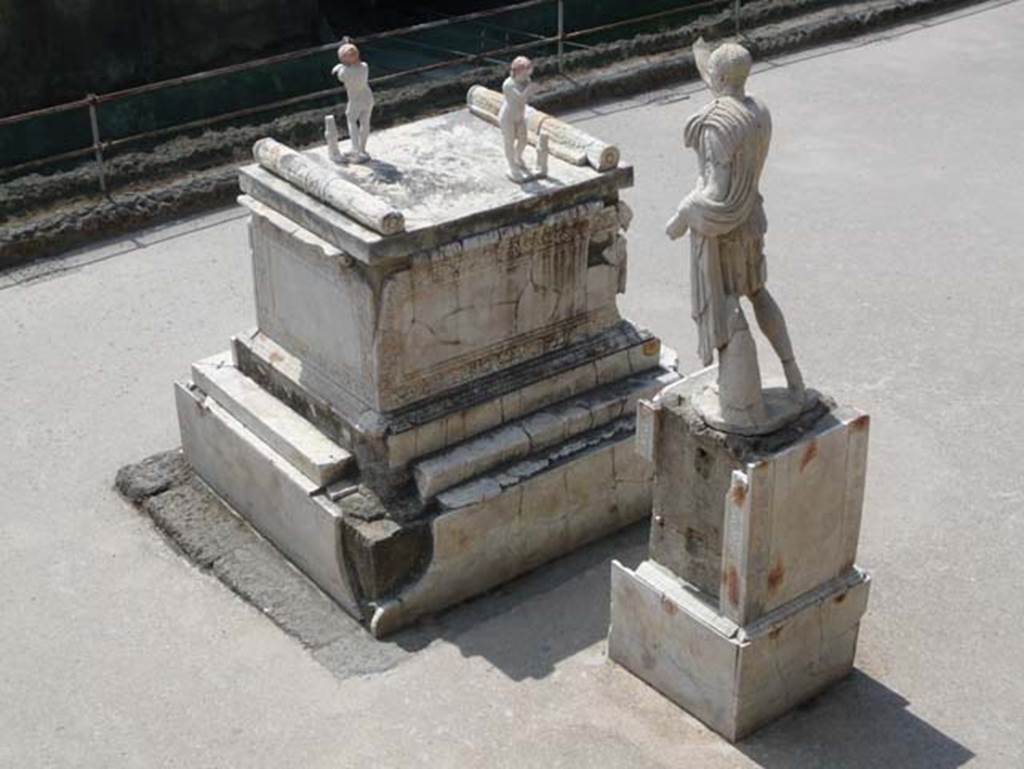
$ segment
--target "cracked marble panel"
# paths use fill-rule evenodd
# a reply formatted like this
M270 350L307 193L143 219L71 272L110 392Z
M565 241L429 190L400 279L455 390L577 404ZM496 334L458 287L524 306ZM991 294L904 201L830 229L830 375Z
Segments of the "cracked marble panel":
M649 475L653 469L632 450L632 419L623 419L529 458L446 491L437 497L443 512L431 521L433 544L432 560L420 578L392 600L379 604L370 626L376 636L383 636L417 616L474 595L645 516L650 506Z
M598 301L588 291L587 253L593 214L601 208L599 204L582 206L552 216L539 225L510 227L414 257L411 267L392 276L384 286L375 344L382 403L403 404L541 354L618 323L614 291L605 290Z

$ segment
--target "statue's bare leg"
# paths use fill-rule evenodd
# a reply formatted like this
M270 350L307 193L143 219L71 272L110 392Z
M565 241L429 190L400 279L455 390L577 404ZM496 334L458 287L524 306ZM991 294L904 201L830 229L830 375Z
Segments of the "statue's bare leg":
M528 142L527 137L527 133L525 123L517 127L515 142L515 154L517 165L524 170L528 170L523 158L524 152Z
M759 326L782 363L789 390L796 395L802 395L804 388L802 375L796 362L784 317L781 310L766 287L749 296Z
M521 180L523 177L522 165L517 154L517 141L518 135L515 128L507 132L503 127L504 150L509 169L509 176L514 180Z
M367 154L368 139L371 131L371 120L372 108L364 111L359 117L360 141L360 149L362 153Z
M359 113L347 115L347 120L348 130L353 152L358 155L364 152L362 144L362 136L359 125Z

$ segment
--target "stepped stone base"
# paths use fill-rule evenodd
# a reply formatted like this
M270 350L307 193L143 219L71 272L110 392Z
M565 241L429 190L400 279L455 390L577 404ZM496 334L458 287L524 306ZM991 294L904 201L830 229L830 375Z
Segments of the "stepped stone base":
M366 622L379 638L420 617L474 596L650 514L652 466L634 451L634 413L636 401L679 379L674 371L661 368L609 384L525 416L524 425L543 425L539 441L511 457L493 452L497 440L468 440L434 457L435 463L470 452L480 468L452 475L454 483L434 481L427 501L410 488L409 495L386 501L365 485L346 452L312 424L240 372L225 354L194 364L192 383L175 386L184 451L196 471L226 501L354 617ZM514 421L496 429L495 436L521 429Z
M856 568L742 627L718 613L717 602L709 603L690 585L650 559L633 571L613 561L612 572L609 656L728 739L735 742L847 675L852 670L860 620L866 608L870 581L868 575Z
M523 420L557 403L570 403L599 388L613 388L637 377L656 377L676 367L675 355L648 331L624 320L600 334L582 342L498 372L409 407L384 414L361 405L314 365L302 360L258 330L232 338L231 358L238 370L356 456L364 476L371 474L374 485L396 488L409 481L413 464L423 457L433 455L502 426L512 420ZM630 395L625 413L634 411L637 398L651 397L657 389L642 389Z
M283 553L347 611L358 615L360 609L343 549L342 513L316 485L209 396L195 387L178 384L174 388L184 451L192 467L229 505L279 548Z

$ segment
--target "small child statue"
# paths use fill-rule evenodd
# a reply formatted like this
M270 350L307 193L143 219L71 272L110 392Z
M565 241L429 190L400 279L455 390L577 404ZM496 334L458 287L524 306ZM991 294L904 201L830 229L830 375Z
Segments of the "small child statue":
M498 118L504 141L504 150L509 167L509 178L520 183L539 176L530 172L522 158L527 141L526 106L536 87L531 81L533 62L525 56L517 56L510 65L510 75L505 80L502 87L503 100L498 114Z
M368 65L361 60L359 49L345 38L338 50L339 64L332 69L332 76L336 77L345 87L347 95L346 115L352 148L352 153L342 157L338 149L338 134L333 115L327 116L325 123L328 154L336 162L350 162L363 163L370 159L365 149L370 132L371 113L374 105L374 97L369 85L369 74Z

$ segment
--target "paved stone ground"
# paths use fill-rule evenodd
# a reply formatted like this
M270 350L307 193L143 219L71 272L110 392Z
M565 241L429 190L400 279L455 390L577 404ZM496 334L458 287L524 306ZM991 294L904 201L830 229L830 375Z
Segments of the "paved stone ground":
M777 132L764 189L769 217L770 281L785 309L809 382L873 413L873 434L860 562L876 577L854 676L828 694L734 748L604 658L609 557L640 558L644 531L635 529L443 616L396 660L337 636L315 654L169 546L156 528L112 490L116 468L178 444L170 384L194 360L224 348L229 335L251 323L252 310L243 221L235 208L111 242L40 269L0 276L1 437L0 582L4 588L0 651L0 766L605 767L1016 767L1024 764L1024 658L1020 633L1024 486L1018 460L1024 451L1021 261L1024 230L1021 151L1024 3L1010 2L970 10L864 40L763 63L751 87L773 107ZM682 249L663 240L660 228L694 175L693 160L679 152L682 121L704 97L692 85L580 113L591 131L619 142L637 168L627 313L652 327L696 366ZM240 548L231 568L250 568Z

